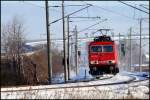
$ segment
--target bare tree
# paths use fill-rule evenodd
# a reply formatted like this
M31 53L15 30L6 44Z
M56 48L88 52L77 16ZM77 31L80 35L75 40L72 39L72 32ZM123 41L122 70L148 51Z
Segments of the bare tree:
M2 38L1 38L2 40L1 45L2 43L2 48L4 48L3 51L4 49L7 58L13 62L13 67L16 71L19 76L21 73L21 53L23 53L24 52L23 47L25 41L24 34L24 23L20 20L19 19L16 15L15 17L13 17L12 21L11 21L6 24L2 24L2 28L0 29L2 29L1 34Z

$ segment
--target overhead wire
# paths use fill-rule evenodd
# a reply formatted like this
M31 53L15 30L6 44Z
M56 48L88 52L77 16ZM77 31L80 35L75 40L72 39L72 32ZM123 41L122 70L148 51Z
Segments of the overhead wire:
M89 21L96 21L97 19L93 20L83 20L71 21L72 22L78 22Z
M75 6L88 6L86 5L64 5L64 7L67 7L72 6L70 7ZM63 7L61 6L55 5L53 6L48 6L51 7Z
M148 10L150 9L144 6L148 6L149 5L142 4L138 4L134 2L130 2L130 4L134 5L135 8L137 4L139 6L140 6Z
M76 22L89 21L96 21L97 19L101 19L101 17L96 16L98 17L81 17L75 16L77 17L73 16L75 17L68 17L72 19L72 18L74 19L78 19L82 18L80 19L85 18L89 20L75 20L69 22Z
M92 37L79 37L78 39L88 39L88 38L94 38L95 36L92 36ZM62 38L55 38L55 39L52 39L52 41L57 41L57 40L63 41L63 39ZM45 39L40 39L40 40L32 40L33 41L27 40L28 42L34 42L34 41L45 41ZM149 37L144 37L143 35L142 39L149 39ZM120 35L115 35L116 37ZM135 40L140 40L135 38ZM136 37L136 36L132 36L132 37ZM133 41L134 39L132 39ZM137 35L138 36L138 35Z
M84 1L81 1L87 4L90 4L96 7L108 12L122 16L126 18L134 20L138 20L139 19L135 19L128 16L114 11L109 9L104 8L94 4L88 3Z
M78 12L91 6L93 5L89 5L83 8L73 12L63 17L66 18L68 16L70 16ZM63 19L64 18L60 18L50 23L49 24L49 25L57 22Z
M92 27L101 23L105 21L107 21L107 19L105 19L103 20L98 22L86 28L79 31L77 32L79 33L84 31Z
M71 6L88 6L86 5L64 5L64 7Z
M138 5L140 6L146 9L146 10L150 10L150 9L142 5Z
M123 4L133 8L142 12L149 14L149 13L143 10L138 8L126 3L119 0L118 2L122 3Z

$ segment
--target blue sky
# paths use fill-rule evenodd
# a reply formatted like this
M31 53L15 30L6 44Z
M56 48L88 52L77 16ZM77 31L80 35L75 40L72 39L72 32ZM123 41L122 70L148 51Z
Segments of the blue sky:
M132 34L139 33L139 21L136 20L136 18L142 18L140 17L149 18L149 15L134 9L123 4L117 1L84 1L86 2L80 1L65 1L64 5L85 5L86 3L90 3L94 5L94 6L88 8L73 15L72 16L72 17L77 16L81 17L82 16L86 17L88 16L92 17L97 16L101 17L103 19L107 18L109 20L93 27L90 29L106 28L110 28L114 30L113 32L117 35L119 33L126 35L129 33L129 28L133 26L133 28L134 33ZM43 1L2 1L1 8L1 23L6 23L11 20L12 20L13 16L17 15L24 22L25 26L25 36L27 40L42 39L42 38L46 39L46 35L45 14L45 2ZM70 19L75 22L70 23L70 30L72 31L76 24L77 26L78 31L79 31L101 20L86 21L82 21L78 22L80 20L88 20L86 19ZM62 20L52 25L51 26L51 38L62 38ZM50 22L51 22L58 19L62 17L61 12L61 7L59 8L54 8L50 7L49 10ZM137 7L146 11L149 11L145 9L140 7L139 5L142 4L148 5L147 7L149 7L149 3L148 1L124 1L127 3ZM65 8L65 15L85 7L86 6L68 6L66 7ZM95 31L96 30L86 30L88 31L81 32L78 37L82 37L85 36L85 33L91 34L91 33ZM61 2L59 1L49 1L49 5L52 6L57 5L61 6ZM148 29L149 25L149 23L148 25L149 20L143 22L143 27ZM148 34L150 30L146 29L148 30L143 30L143 34Z

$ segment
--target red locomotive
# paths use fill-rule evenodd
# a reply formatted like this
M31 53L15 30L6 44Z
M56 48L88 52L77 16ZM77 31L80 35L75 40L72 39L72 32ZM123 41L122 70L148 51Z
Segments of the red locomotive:
M89 45L89 65L90 71L88 72L92 75L100 75L104 73L110 73L115 74L119 72L118 63L118 55L117 46L115 42L111 40L111 37L110 36L102 35L103 36L96 37L95 36L94 41L90 42Z

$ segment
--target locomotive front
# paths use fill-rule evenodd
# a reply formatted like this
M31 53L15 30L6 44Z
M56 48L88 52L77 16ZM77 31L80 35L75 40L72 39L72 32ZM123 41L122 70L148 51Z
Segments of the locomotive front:
M118 63L118 53L116 45L114 41L112 41L110 37L103 35L105 36L101 36L94 38L94 41L89 44L89 65L90 71L88 72L92 75L99 75L105 73L110 73L115 74L119 72Z

